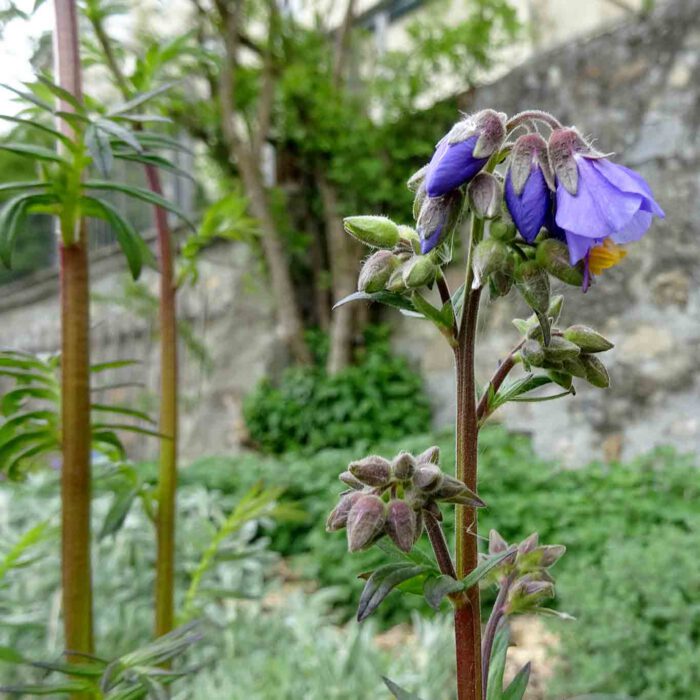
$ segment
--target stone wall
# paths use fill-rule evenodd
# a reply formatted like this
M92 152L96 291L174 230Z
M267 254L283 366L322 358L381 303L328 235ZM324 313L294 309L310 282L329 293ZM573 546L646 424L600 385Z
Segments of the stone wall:
M660 4L653 14L540 55L469 97L469 110L491 106L511 114L528 107L544 108L596 138L600 150L618 152L625 163L646 175L668 216L640 243L632 247L623 265L609 272L586 295L567 287L565 318L592 324L618 343L609 355L613 386L607 393L582 387L576 397L550 403L518 404L515 411L506 407L499 416L509 426L532 434L541 453L574 465L593 456L612 457L640 452L656 444L672 444L682 449L700 451L700 387L695 375L700 339L700 0L678 0ZM239 449L242 437L241 400L261 377L279 371L285 357L275 337L274 315L257 267L243 246L223 244L210 250L202 263L201 283L195 290L182 290L180 310L206 344L214 366L209 373L195 362L183 362L183 424L181 446L185 456ZM148 408L159 375L153 323L111 303L93 303L94 359L135 358L143 364L105 376L103 382L135 381L146 386L111 390L114 397L132 399ZM59 335L56 273L46 272L0 289L0 345L39 351L56 350ZM450 424L454 409L451 354L428 324L390 314L386 316L395 326L395 348L410 357L424 373L435 407L436 426ZM501 356L517 339L509 319L524 312L515 297L488 305L478 362L479 376L485 381ZM123 266L119 255L103 250L95 260L92 272L94 293L115 300L122 296ZM155 275L147 272L145 282L155 288ZM142 444L135 446L142 455L150 450Z

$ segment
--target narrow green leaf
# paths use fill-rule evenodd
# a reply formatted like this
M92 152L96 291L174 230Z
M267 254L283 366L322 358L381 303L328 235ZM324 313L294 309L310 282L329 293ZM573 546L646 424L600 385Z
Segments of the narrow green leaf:
M397 308L415 312L415 307L409 299L399 294L384 291L370 294L365 292L358 291L343 298L334 305L333 310L345 304L356 301L367 301L380 303Z
M47 183L40 180L34 180L32 181L20 181L0 184L0 193L9 192L19 190L23 190L42 189L47 187Z
M491 571L500 564L507 558L513 555L514 549L512 548L498 554L490 555L465 577L461 581L464 591L475 585Z
M17 430L22 428L26 424L31 425L38 421L43 422L46 424L57 423L58 419L57 412L41 410L27 412L12 416L5 421L0 427L0 446L10 438Z
M390 691L396 700L420 700L422 699L418 696L405 690L389 679L385 677L381 677L387 687Z
M78 693L82 691L88 691L93 688L92 684L86 681L65 681L65 682L41 685L42 684L28 684L12 686L0 686L0 691L8 694L17 695L52 696L57 697L63 694Z
M508 402L512 401L525 394L552 383L552 379L543 375L536 375L528 374L528 375L507 383L498 391L492 402L489 403L489 412L491 412Z
M439 329L443 330L452 331L451 308L449 317L445 316L440 309L438 309L431 304L418 292L414 291L411 297L412 302L417 311L422 314L436 325Z
M503 693L502 700L522 700L527 688L529 681L531 669L531 665L529 662L521 668Z
M144 153L140 155L131 153L115 152L115 158L132 162L137 162L146 165L151 165L188 179L194 181L193 175L175 165L165 158L160 156L149 153Z
M503 679L509 643L509 630L507 624L502 624L496 633L490 658L487 682L486 700L502 700L503 686Z
M62 163L66 163L65 159L59 155L56 151L43 147L29 144L17 143L0 143L0 150L5 150L23 156L27 156L36 160Z
M125 360L120 360L98 363L91 365L90 371L96 374L104 371L134 366L143 364L138 360L129 359Z
M113 108L106 114L110 117L120 116L127 112L129 112L157 96L169 90L178 83L174 82L168 82L152 90L145 93L138 94L128 101Z
M40 387L19 387L8 392L3 396L0 405L3 414L8 416L17 412L24 400L30 398L49 401L55 404L59 404L60 398L58 392L51 389Z
M52 113L54 113L54 107L50 104L40 99L30 92L25 92L3 82L0 86L16 94L23 100L31 103L45 111Z
M113 115L113 119L124 120L138 124L151 122L167 124L173 124L173 120L167 117L161 115L145 114L122 114L118 115Z
M69 137L59 131L44 124L36 120L29 119L13 116L0 114L0 119L25 126L39 130L50 135L54 138L58 139L66 145L72 145L73 143Z
M424 594L427 602L435 611L439 610L442 601L448 594L460 591L464 589L463 583L447 575L440 575L440 576L426 579L424 587Z
M122 142L129 146L138 153L142 152L143 148L133 133L128 129L121 125L106 119L99 119L95 124L98 129L110 134Z
M114 158L110 140L107 135L93 124L90 124L85 132L85 144L96 168L103 177L107 177L111 174Z
M96 423L92 426L94 430L101 431L105 430L131 432L147 436L154 437L161 439L168 439L167 437L157 431L130 424L118 424Z
M21 664L25 662L24 657L16 650L12 648L5 646L0 646L0 661L2 661L17 664Z
M194 226L185 213L166 199L145 188L107 181L91 180L84 183L87 189L102 191L114 191L123 193L134 198L160 207L175 214L191 227L194 231Z
M38 75L37 80L43 85L56 97L60 100L72 106L78 114L85 114L85 105L73 94L44 76ZM26 83L24 84L31 89L31 85Z
M112 503L106 515L97 539L101 540L118 532L121 528L139 492L138 488L119 493L115 493Z
M373 613L395 586L427 571L425 566L402 563L396 563L382 566L375 570L367 581L360 598L357 613L357 619L360 623Z
M115 406L99 404L91 404L91 411L114 413L139 419L152 424L157 423L148 414L142 411L122 406Z
M49 440L53 443L54 439L50 432L45 428L36 428L38 429L28 430L15 435L9 439L0 446L0 467L4 468L9 464L11 456L18 451L28 447L33 447L36 443L43 444Z

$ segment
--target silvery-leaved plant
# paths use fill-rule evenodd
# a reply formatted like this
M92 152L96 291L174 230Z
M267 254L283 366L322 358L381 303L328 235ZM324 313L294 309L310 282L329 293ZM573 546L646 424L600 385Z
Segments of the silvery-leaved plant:
M376 545L393 555L392 561L368 574L358 611L359 621L370 615L393 588L422 593L434 608L447 598L454 608L457 671L456 683L458 700L521 700L531 671L528 663L504 690L503 671L508 643L508 617L525 612L562 615L545 606L555 591L549 568L565 553L562 545L539 545L536 533L518 544L509 545L495 532L490 533L488 554L479 554L477 546L477 509L485 505L477 493L477 441L480 428L499 407L510 401L544 401L574 394L577 380L601 388L609 387L609 374L599 356L614 345L596 330L582 324L558 325L564 297L551 295L551 279L588 291L606 270L620 263L626 254L625 246L640 239L650 227L654 216L665 216L642 177L594 149L575 127L565 127L549 113L533 110L512 117L487 109L460 119L438 143L431 161L408 179L408 188L414 192L413 225L399 224L383 216L352 216L345 220L346 231L373 250L359 272L358 291L339 303L361 300L378 301L432 322L454 350L456 370L456 462L454 476L441 470L437 447L415 456L403 452L391 459L373 455L352 463L339 477L348 487L327 520L328 531L346 529L350 553ZM508 295L514 288L533 312L528 318L513 320L520 337L500 362L487 384L478 390L474 374L475 339L480 298L485 289L493 300ZM464 281L454 293L449 289L443 269L453 258L453 238L463 218L470 221ZM478 585L498 587L496 603L482 634ZM442 529L443 507L456 508L454 557ZM425 531L435 556L429 558L416 544ZM389 680L387 685L397 697L413 697ZM519 364L523 374L514 380L508 376ZM428 291L435 289L440 303L429 300ZM549 393L532 393L549 386Z

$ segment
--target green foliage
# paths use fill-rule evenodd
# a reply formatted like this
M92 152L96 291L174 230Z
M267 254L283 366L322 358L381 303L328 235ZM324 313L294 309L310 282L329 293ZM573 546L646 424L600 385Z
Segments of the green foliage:
M278 385L265 379L245 401L244 414L252 439L268 452L279 453L297 450L315 451L329 447L344 447L356 444L371 445L382 439L397 439L403 435L423 432L430 424L429 404L420 378L404 360L391 353L386 330L372 330L368 335L367 346L359 354L357 364L333 376L328 376L322 366L294 368L285 371Z

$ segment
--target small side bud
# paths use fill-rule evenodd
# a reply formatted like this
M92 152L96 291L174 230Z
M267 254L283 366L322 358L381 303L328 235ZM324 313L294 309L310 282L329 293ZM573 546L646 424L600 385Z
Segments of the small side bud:
M524 343L520 351L523 361L528 365L535 367L542 367L545 362L545 352L540 343L535 340L531 339Z
M496 239L490 238L480 242L475 248L473 261L474 283L475 288L482 286L487 278L492 274L498 271L513 274L513 260L508 247L505 243Z
M480 508L486 506L485 502L475 493L471 490L461 481L449 475L443 475L443 479L439 488L432 493L433 498L444 502Z
M489 158L500 148L505 138L506 132L505 125L506 115L495 111L491 109L485 109L472 116L475 131L479 136L473 151L474 158Z
M394 254L387 250L378 250L369 257L365 262L361 270L358 280L358 290L367 293L374 293L384 290L387 283L392 273L399 266L399 260Z
M380 497L370 494L362 494L352 506L347 517L347 528L348 548L350 552L355 552L363 549L371 545L384 528L386 520L386 505Z
M413 477L413 484L418 490L424 493L433 493L440 487L443 481L443 474L437 466L431 465L424 465L418 467Z
M597 353L606 351L611 349L615 346L602 335L589 327L582 325L572 325L563 332L563 337L578 346L583 353Z
M489 231L491 237L506 243L515 239L517 231L512 221L505 221L501 219L497 221L495 221L491 224L490 233Z
M391 468L391 463L383 457L373 455L351 463L348 468L351 474L364 484L375 487L383 487L389 484L392 475Z
M357 479L351 472L346 470L339 475L339 479L345 484L351 488L355 490L361 490L364 488L364 484Z
M399 549L405 552L409 552L414 544L416 527L416 513L406 502L397 499L393 499L388 503L385 528L386 532Z
M550 295L550 286L548 277L545 271L534 261L523 261L517 267L515 273L516 284L521 294L526 302L534 311L542 314L546 313L549 307Z
M580 348L575 344L559 336L555 336L551 338L549 345L545 349L545 356L548 361L560 362L577 358L580 353Z
M527 554L531 552L538 546L539 542L539 536L537 532L534 532L519 544L517 549L519 555Z
M363 494L359 492L353 492L341 496L340 500L328 517L326 524L326 531L331 532L340 530L346 526L349 513L353 506Z
M585 354L581 354L580 359L585 367L587 381L594 386L600 388L608 388L610 385L610 378L607 370L603 363L594 355Z
M392 468L395 478L402 481L406 481L412 478L416 467L416 460L409 452L400 452L394 459L392 463Z
M493 555L498 554L507 550L508 549L508 545L504 538L494 529L491 529L489 533L489 554Z
M545 545L539 548L541 551L541 567L548 568L554 565L566 552L566 547L563 545Z
M402 266L402 278L406 287L410 289L415 289L423 287L430 284L434 281L437 271L437 267L430 257L425 255L417 255Z
M558 240L549 238L542 241L537 245L536 260L539 265L554 277L570 285L579 287L582 286L584 279L584 266L582 262L572 266L569 259L569 252L566 244Z
M485 219L492 219L498 216L501 210L503 198L502 189L500 184L494 175L487 172L482 171L475 176L469 184L467 190L469 201L469 205L472 211L478 218Z
M420 239L416 230L410 226L404 225L399 225L398 227L400 239L399 244L404 244L406 248L413 252L418 252L420 249Z
M399 234L398 227L391 219L381 216L364 215L348 217L344 218L344 227L347 232L362 243L371 247L389 249L394 247L399 242Z
M405 263L394 270L386 284L385 289L391 292L400 294L406 292L407 288L403 280L403 275Z
M440 448L437 446L431 446L423 452L416 456L416 462L420 464L427 463L438 464L440 459Z
M453 232L459 220L464 200L464 194L459 190L454 190L442 196L436 197L428 197L423 200L416 222L416 228L421 240L421 251L424 255L447 239Z

